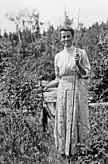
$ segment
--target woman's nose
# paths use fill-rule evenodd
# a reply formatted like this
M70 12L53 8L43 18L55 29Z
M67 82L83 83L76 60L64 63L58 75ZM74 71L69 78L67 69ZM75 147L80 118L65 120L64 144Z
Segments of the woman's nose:
M65 40L68 40L68 37L65 37Z

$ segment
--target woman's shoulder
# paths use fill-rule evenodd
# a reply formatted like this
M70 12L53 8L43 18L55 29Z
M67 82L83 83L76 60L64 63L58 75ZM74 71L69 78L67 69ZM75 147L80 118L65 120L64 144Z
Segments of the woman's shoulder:
M87 52L85 50L80 48L76 48L76 52L79 53L83 54Z
M62 56L64 52L64 50L61 51L55 55L55 58L60 58L61 54Z

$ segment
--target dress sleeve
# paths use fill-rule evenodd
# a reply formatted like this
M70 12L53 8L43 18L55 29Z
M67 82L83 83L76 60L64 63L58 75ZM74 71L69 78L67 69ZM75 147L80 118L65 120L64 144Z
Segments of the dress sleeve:
M87 54L85 50L82 50L82 54L81 59L82 57L81 61L82 59L82 65L86 72L86 75L80 75L84 78L88 78L90 75L90 69L91 71L89 60Z

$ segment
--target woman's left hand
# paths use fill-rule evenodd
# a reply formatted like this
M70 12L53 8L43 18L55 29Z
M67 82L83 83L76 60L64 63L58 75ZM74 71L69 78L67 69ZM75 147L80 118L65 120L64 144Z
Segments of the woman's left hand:
M78 53L77 55L76 53L75 58L76 65L79 65L80 57Z

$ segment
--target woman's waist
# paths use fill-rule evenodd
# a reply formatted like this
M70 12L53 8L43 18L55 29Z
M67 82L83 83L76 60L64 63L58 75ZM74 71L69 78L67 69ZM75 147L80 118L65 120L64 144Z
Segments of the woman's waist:
M77 77L79 76L69 75L64 75L66 76L62 76L59 84L60 84L60 86L70 87L75 85L75 86L79 88L80 87L82 86L82 82L81 78Z
M66 81L70 80L68 81L72 80L72 81L76 79L77 80L81 79L82 78L77 75L62 75L61 78L61 80L68 80Z
M81 78L81 75L78 69L74 69L70 70L72 69L67 69L67 70L60 72L61 77L64 76L62 77L66 76L70 76L71 77L76 76L77 78Z

